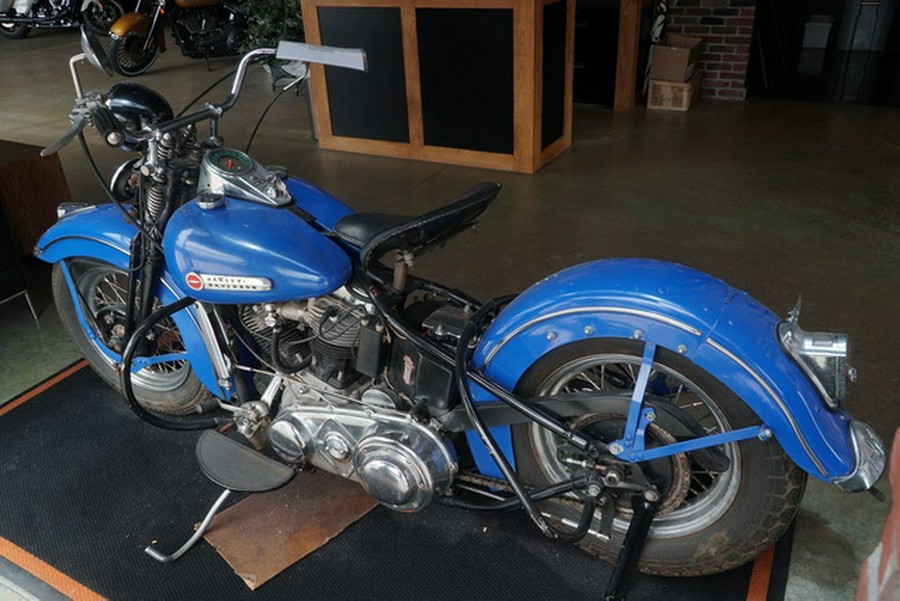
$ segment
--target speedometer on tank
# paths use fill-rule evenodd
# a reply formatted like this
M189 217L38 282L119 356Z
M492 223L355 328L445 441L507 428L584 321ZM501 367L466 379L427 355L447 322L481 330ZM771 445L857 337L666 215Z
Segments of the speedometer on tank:
M248 174L254 170L255 166L254 162L247 154L233 149L225 148L210 150L206 158L207 162L213 167L222 172L238 175Z

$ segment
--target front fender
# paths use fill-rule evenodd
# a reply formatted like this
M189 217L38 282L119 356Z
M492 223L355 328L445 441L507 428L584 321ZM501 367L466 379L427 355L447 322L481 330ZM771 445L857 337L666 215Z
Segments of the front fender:
M128 34L133 32L142 33L149 31L152 21L150 15L142 12L131 12L123 15L112 24L110 28L110 33L117 37L121 38Z
M80 257L96 259L125 270L129 268L130 245L138 229L126 220L119 210L112 205L87 206L63 218L47 230L36 243L34 256L48 263L55 263L69 258ZM199 314L196 306L173 314L173 319L178 327L194 372L207 389L220 398L228 399L227 393L221 389L203 339L198 321L206 317ZM188 295L175 284L168 271L164 267L159 294L160 300L165 306Z
M683 355L734 391L765 423L794 462L809 473L823 480L835 481L853 471L855 458L849 425L852 420L845 410L828 411L811 383L777 342L776 327L781 320L757 301L717 279L687 267L652 260L618 259L585 263L559 272L530 287L505 308L484 334L473 357L473 366L511 391L528 368L543 355L565 344L594 337L640 338Z

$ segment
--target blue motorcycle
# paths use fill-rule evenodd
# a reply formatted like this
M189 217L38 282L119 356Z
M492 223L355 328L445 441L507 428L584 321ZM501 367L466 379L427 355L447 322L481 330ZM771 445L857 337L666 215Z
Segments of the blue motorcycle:
M52 286L60 315L83 354L100 376L123 393L135 413L154 425L179 429L214 428L232 422L242 442L209 430L197 443L203 471L226 490L197 534L172 556L148 549L158 560L172 561L195 541L230 490L252 492L280 487L298 470L312 466L357 481L380 503L398 511L417 512L436 502L474 509L522 508L547 537L574 544L618 566L608 592L615 597L632 565L647 573L684 576L720 572L748 562L774 543L792 522L809 474L850 492L873 490L885 466L884 446L870 426L854 419L843 407L850 379L847 335L802 330L798 308L783 320L745 293L689 267L649 260L611 259L577 265L545 278L517 296L484 301L409 273L414 259L470 228L500 193L500 184L484 182L440 209L414 216L356 212L328 193L221 143L217 122L237 101L248 65L272 57L364 70L362 52L286 43L243 56L226 101L177 118L163 97L138 83L119 83L103 94L83 93L73 68L77 95L72 129L50 152L93 125L106 143L137 154L114 175L109 204L60 206L60 219L38 242L35 255L53 265ZM97 51L85 36L84 57L98 63Z

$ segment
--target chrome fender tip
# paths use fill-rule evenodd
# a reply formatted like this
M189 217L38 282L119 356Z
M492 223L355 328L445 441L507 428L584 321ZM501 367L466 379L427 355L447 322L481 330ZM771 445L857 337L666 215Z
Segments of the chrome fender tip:
M846 492L861 492L871 489L878 481L886 468L887 460L885 445L875 431L866 423L854 420L850 424L850 435L852 443L855 463L855 467L848 475L833 479L833 483Z

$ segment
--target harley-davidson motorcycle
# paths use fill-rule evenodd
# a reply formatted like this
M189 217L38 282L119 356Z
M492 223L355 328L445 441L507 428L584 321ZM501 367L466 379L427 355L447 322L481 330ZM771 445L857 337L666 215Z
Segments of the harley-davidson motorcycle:
M39 239L34 255L53 265L52 285L58 309L73 338L97 373L121 391L136 414L154 425L178 429L211 428L199 437L197 453L202 470L225 490L195 535L171 556L148 547L155 558L171 562L197 540L229 492L273 490L300 470L317 468L358 482L385 507L415 513L437 503L486 510L521 508L548 538L574 543L589 553L617 564L608 595L614 598L633 567L652 574L687 576L727 570L751 560L777 540L795 515L809 474L847 491L872 491L885 466L884 446L870 426L851 417L844 406L850 369L847 335L802 330L798 307L784 320L730 285L688 267L651 260L613 259L588 262L553 274L515 296L483 301L409 272L414 260L471 227L501 191L497 183L482 183L446 206L416 216L357 212L324 191L221 143L218 122L238 100L248 66L261 59L275 57L364 70L363 52L282 42L277 50L259 49L243 56L226 100L177 118L161 95L136 83L116 83L107 93L82 93L75 73L76 99L71 132L46 152L54 152L91 124L106 143L137 154L112 177L110 204L60 206L60 220ZM83 54L98 60L87 41Z
M62 28L77 27L82 23L94 33L106 35L111 24L124 15L123 3L118 0L32 0L0 0L0 36L12 39L21 39L28 35L32 28Z
M246 35L247 21L238 3L224 0L146 0L148 6L142 10L142 0L138 0L135 10L124 15L113 23L109 30L111 42L107 51L109 61L117 73L131 77L144 73L154 64L160 53L166 51L166 41L163 24L163 14L171 25L174 40L185 56L192 58L207 58L237 55Z

